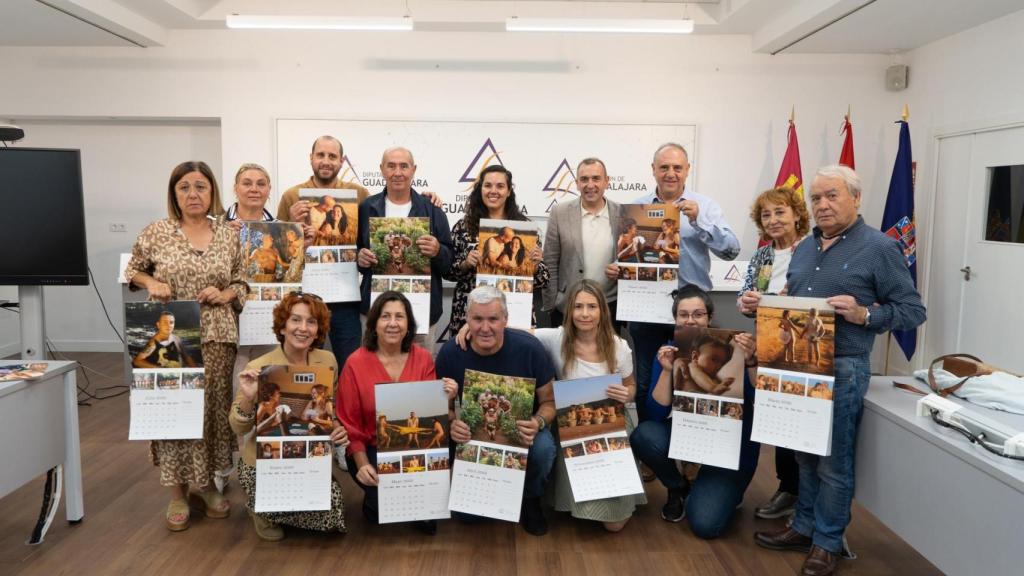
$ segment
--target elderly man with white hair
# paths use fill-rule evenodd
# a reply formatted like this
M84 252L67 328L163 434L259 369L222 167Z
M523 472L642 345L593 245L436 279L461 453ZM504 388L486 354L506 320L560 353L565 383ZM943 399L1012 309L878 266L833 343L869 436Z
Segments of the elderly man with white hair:
M772 549L808 552L801 573L808 576L824 576L835 572L854 493L854 465L856 438L870 376L870 353L876 335L892 330L912 329L926 321L926 312L913 282L898 242L866 224L858 212L861 202L861 182L856 173L847 166L822 167L816 174L810 190L810 201L815 223L811 241L800 242L794 252L787 276L787 293L792 296L825 298L836 312L835 359L835 378L831 453L826 457L797 452L800 484L795 516L791 525L777 532L757 532L754 540L760 545ZM755 301L746 304L749 312L757 308Z
M556 449L550 429L555 419L553 384L556 373L545 348L537 338L527 332L507 328L508 312L504 293L492 286L483 285L468 294L467 322L470 344L464 351L453 338L447 341L438 354L435 363L437 378L453 378L458 384L460 399L463 391L465 370L469 369L497 375L533 379L535 383L533 414L529 419L515 422L520 436L529 447L521 519L524 529L532 535L544 535L548 530L540 503L548 477L556 458ZM471 430L465 422L457 419L452 422L450 436L456 443L465 443L471 439Z

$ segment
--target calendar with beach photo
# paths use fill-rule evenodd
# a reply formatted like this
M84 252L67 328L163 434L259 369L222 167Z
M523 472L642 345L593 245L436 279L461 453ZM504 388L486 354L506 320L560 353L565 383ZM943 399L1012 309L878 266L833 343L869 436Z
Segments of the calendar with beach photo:
M519 378L466 370L462 398L461 420L471 429L471 441L456 446L449 510L515 522L519 521L529 448L519 435L516 421L529 419L533 413L536 380L529 378Z
M441 380L419 382L382 383L375 385L375 403L377 414L377 457L379 513L380 524L449 518L448 504L450 483L448 400Z
M134 302L125 304L126 351L132 366L130 401L129 440L158 440L199 439L203 437L205 378L200 337L200 309L197 301L173 301L169 302Z
M676 327L674 340L677 350L672 367L672 427L669 456L674 459L735 470L739 469L744 403L743 392L745 363L743 351L735 339L739 331L706 328Z
M563 455L574 500L578 502L643 493L643 489L635 459L629 443L626 427L625 406L622 402L608 398L606 392L610 385L622 383L620 375L615 374L554 382L554 390L559 447Z
M624 204L616 237L615 263L619 266L617 320L669 324L675 324L671 312L672 297L670 293L678 287L679 256L681 248L679 229L679 209L674 204Z
M751 439L758 442L825 456L830 454L832 423L832 403L834 384L835 312L824 299L778 296L763 296L758 307L757 318L757 351L759 367L755 385L755 409Z
M343 189L301 189L298 196L310 206L308 221L314 232L314 241L305 251L305 262L302 278L302 291L320 295L325 302L347 302L360 300L359 277L356 261L356 241L358 226L358 202L356 190Z
M259 376L254 432L257 444L255 509L258 513L328 510L331 504L331 466L334 447L329 438L334 425L335 370L328 366L266 366Z

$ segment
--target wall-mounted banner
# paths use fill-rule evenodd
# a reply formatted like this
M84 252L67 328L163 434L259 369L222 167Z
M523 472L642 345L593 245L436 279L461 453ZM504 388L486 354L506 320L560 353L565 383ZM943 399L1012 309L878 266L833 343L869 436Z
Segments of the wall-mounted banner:
M444 201L444 210L452 224L461 218L475 177L487 165L502 164L512 172L517 199L529 216L546 216L555 203L570 201L577 197L575 174L577 163L585 157L597 157L605 161L610 179L607 196L616 202L631 202L655 189L650 163L655 149L664 142L677 142L688 150L693 167L686 186L692 190L696 181L696 125L563 124L551 123L449 122L415 122L313 119L277 119L277 164L275 190L283 190L310 178L309 152L317 136L328 134L339 138L344 146L343 164L339 178L364 185L372 194L381 191L385 184L379 170L381 154L390 146L404 146L412 152L417 166L414 189L438 193Z

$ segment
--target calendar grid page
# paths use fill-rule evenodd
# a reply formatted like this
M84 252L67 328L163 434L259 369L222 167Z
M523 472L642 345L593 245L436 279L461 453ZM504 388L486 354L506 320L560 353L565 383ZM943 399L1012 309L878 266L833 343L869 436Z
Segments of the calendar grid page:
M328 511L331 505L332 453L334 447L330 441L330 434L334 426L334 394L335 370L333 366L302 366L285 365L264 367L259 378L254 432L257 444L255 512Z
M441 380L419 382L381 383L375 386L377 458L379 513L380 523L388 523L449 518L448 504L450 484L448 400Z
M299 189L300 200L308 203L310 207L307 223L313 228L314 236L313 244L305 250L305 263L302 279L302 291L319 295L325 302L347 302L360 300L359 275L356 262L356 241L358 226L358 202L356 190L343 189Z
M418 334L427 334L429 330L431 275L430 258L421 253L417 240L422 236L430 235L430 219L426 217L399 218L395 217L371 217L369 221L369 246L378 262L373 268L371 283L371 305L381 293L391 290L403 293L413 306L413 314L416 321Z
M626 405L607 396L608 386L621 385L621 375L610 375L558 381L553 384L561 455L564 460L574 500L578 502L642 493L643 489L626 430Z
M758 308L757 325L758 373L755 385L755 411L751 437L754 441L825 456L830 454L833 410L835 319L834 310L822 299L773 296L764 296Z
M195 301L171 301L167 302L134 302L125 304L126 352L132 365L132 380L130 394L129 440L172 440L199 439L203 437L205 378L201 345L199 304Z
M533 287L535 270L534 251L539 250L540 242L537 225L533 222L490 219L480 219L476 248L480 253L480 261L477 267L476 286L486 285L495 287L505 293L508 311L508 326L515 328L529 329L532 325L533 311Z
M272 308L288 293L301 290L304 261L304 239L301 225L297 223L281 222L243 222L239 233L243 258L243 279L249 283L250 291L239 318L239 345L268 345L277 343L273 330Z
M522 378L492 374L467 369L464 376L463 401L460 417L470 428L471 440L457 447L449 503L449 510L517 522L520 513L528 456L528 447L520 436L515 422L530 419L533 409L536 381L531 378Z
M677 349L670 368L673 391L672 400L672 421L669 457L676 459L735 470L739 468L740 449L742 442L742 422L744 414L744 376L746 352L741 344L739 331L678 326L674 333L674 343Z
M669 324L674 324L671 309L672 300L671 292L678 287L678 274L680 245L679 226L679 209L674 204L622 204L623 213L616 236L616 263L619 267L617 320Z

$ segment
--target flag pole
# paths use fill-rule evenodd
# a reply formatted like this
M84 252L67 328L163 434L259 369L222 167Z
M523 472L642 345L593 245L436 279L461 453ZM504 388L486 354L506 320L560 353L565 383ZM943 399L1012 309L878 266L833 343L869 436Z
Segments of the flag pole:
M885 350L884 375L889 375L890 350L892 337L892 331L888 331L887 336ZM901 114L901 122L907 122L909 115L909 108L907 104L905 104Z

